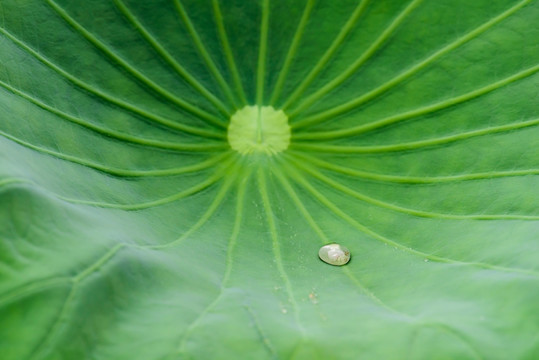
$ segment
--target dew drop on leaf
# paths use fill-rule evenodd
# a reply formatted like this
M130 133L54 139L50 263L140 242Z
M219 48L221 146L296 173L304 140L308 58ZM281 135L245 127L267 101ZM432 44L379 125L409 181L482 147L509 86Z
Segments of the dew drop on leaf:
M329 244L321 247L318 254L321 260L331 265L342 266L349 262L350 258L350 251L345 247L341 245L337 244Z

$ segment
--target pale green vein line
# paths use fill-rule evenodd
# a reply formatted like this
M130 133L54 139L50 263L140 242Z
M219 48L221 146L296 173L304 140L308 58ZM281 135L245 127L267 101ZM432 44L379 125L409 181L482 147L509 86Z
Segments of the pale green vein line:
M70 203L103 208L116 209L128 211L136 211L150 208L165 205L175 201L177 201L199 192L211 186L223 177L226 171L222 170L204 181L183 191L177 193L164 198L148 202L129 204L125 204L101 202L71 198L63 196L46 189L44 189L58 199ZM35 183L31 183L36 185Z
M476 262L469 262L452 259L425 253L407 246L383 236L357 221L332 202L316 189L301 175L292 167L285 164L282 164L290 174L296 174L296 179L300 185L313 195L314 198L346 222L357 229L361 232L383 243L394 247L395 248L419 257L422 259L427 259L436 262L466 266L472 266L484 269L498 271L522 274L539 278L539 272L527 269L511 268L484 263Z
M260 324L254 311L249 304L244 304L244 306L253 326L256 330L258 335L261 342L264 346L273 359L279 359L278 355L271 343L268 337L263 330ZM289 359L295 359L292 355Z
M289 180L284 176L280 167L274 167L274 173L292 200L296 205L302 215L321 240L322 244L326 244L332 242L325 234L307 210L299 197L292 187ZM410 319L410 316L395 309L386 304L371 291L361 283L358 278L345 267L341 268L346 275L360 290L376 304L392 312L403 316ZM295 173L291 173L290 176L294 177Z
M100 268L117 254L119 250L125 247L130 246L141 248L140 246L133 244L119 243L106 252L106 253L80 272L68 279L72 283L70 291L62 305L61 309L58 316L42 341L35 347L30 356L30 358L42 358L43 353L46 349L46 344L54 344L54 342L58 336L62 324L65 323L65 319L68 314L71 304L82 281Z
M206 180L185 190L169 196L156 200L148 202L132 204L128 204L110 203L76 199L63 196L53 193L56 198L70 203L105 208L117 209L129 211L136 211L150 208L164 205L172 202L177 201L199 192L209 187L222 178L229 179L226 175L230 169L227 169L232 161L231 159L222 163L222 167Z
M224 114L228 116L230 111L222 102L209 91L174 58L159 42L142 24L129 9L122 0L114 0L119 9L164 60L184 79L202 95L208 99L219 110Z
M260 41L258 58L257 75L257 100L256 98L257 105L262 106L264 99L265 73L266 62L267 52L267 46L269 26L269 0L262 0L262 16L260 36Z
M429 326L437 328L446 333L455 337L468 347L472 353L475 359L480 360L484 359L474 345L469 341L467 337L462 335L459 331L445 324L437 322L438 323L423 323L423 326Z
M246 177L242 177L241 181L244 183L238 183L238 188L235 219L231 236L230 236L228 245L225 266L225 271L218 294L215 298L194 320L186 329L180 341L180 345L178 349L178 354L185 354L186 352L185 346L188 338L204 317L207 314L216 306L223 296L229 280L232 269L232 263L234 252L241 227L244 211L245 189L246 189L245 182L247 182L250 177L250 172Z
M530 2L532 0L523 0L507 10L471 31L463 35L448 45L442 48L402 73L396 76L392 79L373 90L363 95L356 99L352 100L328 110L323 111L301 121L296 124L296 129L304 126L312 124L325 119L330 118L349 111L378 96L385 92L420 70L424 69L430 63L476 37L498 23L505 19Z
M127 61L116 53L68 14L65 10L52 0L47 0L47 2L72 28L78 32L98 49L110 58L119 64L129 73L158 94L171 101L181 108L215 125L219 126L223 126L223 120L218 117L207 112L196 106L191 104L175 95L166 89L162 87L143 74Z
M120 169L106 166L89 161L76 157L33 145L17 138L0 130L0 135L20 145L38 152L44 154L66 161L99 171L113 176L122 177L149 177L170 176L177 175L189 172L193 172L206 169L217 163L225 157L230 155L230 152L226 152L222 154L212 157L208 160L201 162L198 164L175 168L167 169L145 170L134 170ZM210 149L210 151L220 150L221 147L218 148Z
M278 99L282 91L283 86L289 71L290 66L293 60L298 49L303 32L307 23L309 19L310 14L314 4L314 0L307 0L307 3L295 33L284 62L275 85L269 104L273 106Z
M54 278L43 279L38 281L23 285L5 293L0 296L0 308L4 306L17 300L36 293L55 287L69 283L72 279L68 277L58 277Z
M77 288L77 283L73 283L70 290L63 303L55 320L51 326L45 334L44 338L38 343L31 353L29 357L31 359L39 359L43 358L44 354L48 344L52 344L54 342L58 335L57 335L60 328L64 322L74 298Z
M356 135L396 123L404 120L439 111L481 96L507 85L530 76L539 71L539 65L537 65L483 87L453 98L444 100L440 102L413 110L404 113L398 114L379 120L345 129L329 131L316 132L293 135L295 139L315 139L319 140L324 139L334 139ZM322 118L316 116L308 117L301 121L290 126L293 128L302 128L306 126L310 126L321 121L328 120L330 116Z
M331 186L335 189L360 200L386 209L414 216L429 218L460 220L538 220L539 216L506 214L501 215L481 214L453 214L441 213L419 210L404 207L393 204L367 196L325 176L311 167L306 165L302 161L297 161L289 156L287 158L295 165L319 180Z
M358 153L369 154L374 153L397 152L415 150L469 139L475 137L499 133L528 128L539 124L539 119L535 119L506 125L494 126L486 128L438 138L398 144L373 146L353 146L331 145L312 143L292 143L290 146L291 148L332 153L346 154L353 153Z
M298 152L288 151L294 156L306 162L335 172L354 177L360 177L365 179L383 182L414 184L427 184L475 180L481 180L508 177L515 177L531 175L539 175L539 169L512 170L508 171L499 171L440 176L430 177L432 176L411 176L389 175L358 170L328 162L319 159L313 156Z
M81 126L94 132L98 133L107 137L117 139L125 142L152 147L173 150L189 150L190 144L183 144L176 142L166 142L150 139L141 138L127 134L124 132L120 132L98 126L78 117L68 114L41 101L31 96L26 93L14 88L6 83L0 80L0 85L11 92L41 108L70 122ZM219 139L224 139L227 137L224 134L212 131L208 131L203 129L197 129L198 135ZM195 144L198 146L201 144Z
M201 131L206 132L199 128L179 123L147 111L127 102L115 97L92 86L69 73L53 63L13 35L6 30L0 27L0 32L12 41L17 46L34 57L43 64L83 90L100 98L107 102L134 113L141 116L146 119L171 129L197 135L201 135ZM219 124L219 128L226 128L225 124Z
M95 272L116 255L119 250L129 245L125 243L119 243L113 247L108 251L105 254L92 264L78 274L73 277L72 279L75 284L77 284Z
M156 249L160 249L172 247L177 245L181 243L185 240L205 224L206 224L216 211L221 205L230 188L237 177L238 166L237 164L231 168L228 166L224 166L225 169L233 175L224 176L224 181L214 198L212 202L208 207L206 211L194 225L179 238L166 244L161 245L149 246L149 248Z
M223 17L219 5L219 0L213 0L213 7L215 16L215 20L221 42L225 55L228 64L234 81L237 93L244 105L247 105L247 101L240 77L234 58L230 45L224 24Z
M303 100L293 111L289 113L289 118L292 118L304 111L319 99L335 89L338 86L345 81L363 65L381 46L390 36L394 31L402 22L423 0L413 0L396 16L382 33L360 57L342 73L308 97Z
M0 180L0 188L10 186L8 185L17 184L32 183L32 182L26 179L20 178L5 178Z
M296 89L289 97L282 107L284 111L289 108L304 92L307 88L323 69L324 67L334 55L335 53L354 27L356 23L369 1L370 0L362 0L355 9L337 36L321 58Z
M259 190L266 216L267 223L269 227L269 231L272 241L272 248L274 255L276 264L278 271L287 291L288 297L293 309L296 326L299 328L303 341L305 338L304 330L299 317L299 308L294 296L291 283L285 270L282 259L278 235L277 232L274 215L272 210L266 183L266 177L261 168L259 168L257 172L257 179L259 186Z
M250 167L249 170L243 174L241 176L238 183L238 192L236 208L236 217L233 230L228 246L226 260L226 267L225 274L222 281L222 289L224 289L228 283L232 270L234 252L237 244L238 238L241 228L241 223L243 218L244 210L244 202L246 189L250 179L252 171Z
M229 170L227 167L231 161L228 161L224 163L222 168L206 180L185 190L169 196L156 200L147 202L132 204L124 204L99 202L75 199L56 195L56 197L67 202L71 203L91 206L105 208L117 209L129 211L136 211L151 208L168 204L182 199L197 193L209 187L224 177L228 179L226 175Z
M94 262L75 275L70 277L60 277L40 279L34 282L26 284L4 294L0 298L0 305L11 302L17 298L20 298L61 284L65 284L70 282L73 284L77 284L100 268L107 262L123 247L130 246L140 248L145 248L142 246L124 243L119 243L110 249L103 255Z
M237 106L236 99L235 99L229 86L223 77L221 73L212 59L206 48L203 43L198 32L194 26L185 9L180 0L174 0L176 8L185 24L186 25L194 43L205 62L210 71L221 87L225 94L234 106ZM229 113L228 109L226 113Z

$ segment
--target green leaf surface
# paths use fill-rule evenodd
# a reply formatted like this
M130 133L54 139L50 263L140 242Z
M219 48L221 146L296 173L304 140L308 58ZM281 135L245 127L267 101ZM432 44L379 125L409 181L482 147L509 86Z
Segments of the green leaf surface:
M46 359L537 359L539 355L539 3L534 0L299 0L142 0L1 0L0 5L0 355L3 360ZM285 112L293 133L287 151L241 155L229 146L226 130L232 114L248 105L271 106ZM317 256L320 246L337 241L351 250L352 260L342 268L323 263Z

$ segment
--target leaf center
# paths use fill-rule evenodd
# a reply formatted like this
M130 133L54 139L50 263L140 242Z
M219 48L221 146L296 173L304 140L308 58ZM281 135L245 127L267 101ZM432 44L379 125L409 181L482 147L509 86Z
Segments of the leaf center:
M271 156L287 149L290 143L291 133L287 115L281 110L277 110L270 106L247 106L234 113L231 117L227 136L230 146L241 154L265 153Z

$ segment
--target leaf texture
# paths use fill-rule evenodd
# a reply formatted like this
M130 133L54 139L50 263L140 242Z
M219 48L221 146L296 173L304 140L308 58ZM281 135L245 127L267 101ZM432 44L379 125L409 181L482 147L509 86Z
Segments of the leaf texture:
M386 1L180 0L133 1L3 0L0 5L0 350L1 359L532 359L539 357L539 27L539 2L532 0L390 0ZM276 155L239 155L226 142L229 118L247 105L272 106L287 113L292 132L289 149ZM352 260L344 267L333 267L318 260L318 248L334 241L351 250Z

